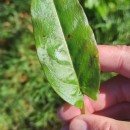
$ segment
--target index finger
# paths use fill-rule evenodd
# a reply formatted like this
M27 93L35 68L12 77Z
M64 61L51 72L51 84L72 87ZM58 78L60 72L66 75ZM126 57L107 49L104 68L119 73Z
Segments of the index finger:
M126 77L130 78L130 46L119 46L103 45L98 45L99 54L100 64L101 66L101 70L107 72L116 72Z

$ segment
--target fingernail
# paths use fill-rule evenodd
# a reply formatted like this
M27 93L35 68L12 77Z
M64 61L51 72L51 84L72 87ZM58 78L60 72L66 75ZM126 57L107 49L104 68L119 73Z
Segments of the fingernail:
M70 130L88 130L88 125L87 124L84 120L76 119L72 121L70 125Z
M69 126L65 125L67 126L65 126L60 130L69 130Z

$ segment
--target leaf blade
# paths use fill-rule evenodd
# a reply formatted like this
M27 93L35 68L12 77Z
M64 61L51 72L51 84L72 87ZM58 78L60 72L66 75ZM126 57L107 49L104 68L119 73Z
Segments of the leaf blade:
M100 73L98 57L98 52L96 46L96 42L92 31L89 25L86 17L82 8L77 0L62 0L64 1L58 0L32 0L31 13L32 11L32 19L34 27L34 31L38 56L43 68L46 75L51 85L56 92L66 101L71 104L81 108L83 107L83 93L87 95L96 100L99 87L99 78ZM87 69L88 71L84 71Z

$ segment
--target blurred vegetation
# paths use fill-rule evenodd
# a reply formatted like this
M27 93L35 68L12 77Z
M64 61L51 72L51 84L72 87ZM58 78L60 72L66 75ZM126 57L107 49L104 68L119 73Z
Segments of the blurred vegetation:
M32 26L30 12L30 0L1 0L0 3L0 130L56 130L60 129L62 123L57 119L56 114L57 109L63 102L55 93L51 88L46 79L39 63L36 52ZM97 42L101 44L114 44L112 45L122 44L129 45L130 33L130 0L99 0L101 1L93 0L80 0L88 17L90 24L93 29L96 36ZM111 74L102 74L102 81L109 79Z

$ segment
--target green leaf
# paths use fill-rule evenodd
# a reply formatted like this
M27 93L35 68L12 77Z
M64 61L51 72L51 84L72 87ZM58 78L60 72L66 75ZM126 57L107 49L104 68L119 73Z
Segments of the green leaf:
M67 102L78 107L83 108L83 93L96 100L97 96L99 87L99 79L100 71L99 66L98 53L95 39L84 12L81 6L77 0L32 0L31 10L34 29L34 33L35 37L38 56L48 80L55 91Z

